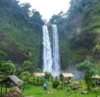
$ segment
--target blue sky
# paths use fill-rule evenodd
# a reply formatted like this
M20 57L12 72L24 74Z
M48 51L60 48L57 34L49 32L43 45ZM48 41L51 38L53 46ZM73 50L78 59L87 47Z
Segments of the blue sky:
M67 12L68 9L70 5L69 2L72 0L20 0L21 3L29 2L33 9L35 9L41 13L39 14L41 14L43 19L45 19L49 20L53 14L58 14L60 11Z

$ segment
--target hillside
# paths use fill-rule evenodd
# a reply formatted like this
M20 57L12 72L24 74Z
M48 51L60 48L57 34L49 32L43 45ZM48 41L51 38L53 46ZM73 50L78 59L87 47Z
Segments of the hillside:
M62 68L64 68L68 66L69 65L75 65L75 64L83 61L86 60L90 61L95 64L96 68L97 66L98 70L100 70L99 66L100 50L100 1L98 0L71 0L70 5L71 5L67 13L62 13L62 12L57 15L55 15L51 18L50 22L52 23L56 23L58 26L59 36L60 42L59 40L60 46L61 60Z
M23 61L27 60L27 59L31 61L36 65L38 65L40 61L40 50L42 42L42 28L43 22L41 18L41 16L39 12L33 10L29 10L31 6L30 5L29 3L21 4L16 0L8 0L10 1L4 0L0 0L0 50L4 51L7 55L6 60L10 60L15 63L18 64L22 64L23 62ZM30 15L31 13L31 17ZM41 25L38 25L39 24Z

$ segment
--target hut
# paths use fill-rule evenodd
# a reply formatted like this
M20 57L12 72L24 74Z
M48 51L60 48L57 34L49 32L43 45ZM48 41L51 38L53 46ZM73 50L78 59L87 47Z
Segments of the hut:
M62 73L62 76L65 78L73 78L75 76L71 73Z
M95 79L100 79L100 76L99 75L95 75L91 77Z
M45 73L33 73L33 76L38 77L44 77L45 75Z
M75 76L71 73L63 73L61 74L63 81L63 85L66 84L70 83L71 82L71 78L73 78Z
M100 76L98 75L93 75L95 76L91 76L93 77L91 78L95 80L97 85L100 85Z
M12 76L9 76L5 79L0 82L1 90L1 96L3 93L2 94L3 89L2 91L3 87L7 87L5 89L5 93L7 93L7 89L8 87L19 86L23 83L23 81L14 75L10 75Z

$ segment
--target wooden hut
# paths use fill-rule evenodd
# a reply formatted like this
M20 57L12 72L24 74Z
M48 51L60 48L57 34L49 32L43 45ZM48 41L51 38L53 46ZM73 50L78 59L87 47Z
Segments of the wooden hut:
M62 73L62 76L65 78L73 78L75 76L71 73Z
M2 88L5 87L5 93L7 93L7 87L20 86L23 82L23 81L14 75L10 75L12 76L9 76L5 79L0 82L1 90L1 96L3 93L2 92Z
M100 79L100 76L99 75L95 75L93 76L92 77L92 78L99 79Z
M63 81L63 85L66 84L71 83L71 78L73 78L75 76L71 73L63 73L61 74Z
M38 77L44 77L45 75L45 73L33 73L33 76Z
M97 85L100 85L100 76L98 75L93 75L95 76L91 76L93 77L91 78L95 80Z

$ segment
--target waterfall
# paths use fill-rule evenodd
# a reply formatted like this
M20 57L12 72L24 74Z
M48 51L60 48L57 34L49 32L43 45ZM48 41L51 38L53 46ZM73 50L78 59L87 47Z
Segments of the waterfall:
M58 35L57 26L56 25L52 25L53 29L53 52L52 50L53 54L53 76L58 76L60 73L60 59L59 50L59 46L58 41L59 43L58 39Z
M47 72L45 71L50 72L52 73L52 54L50 40L47 26L43 26L43 72Z
M45 71L50 72L51 72L53 76L56 76L54 77L59 76L60 72L60 61L59 50L58 37L57 26L56 25L52 25L53 31L53 37L52 44L52 48L51 50L51 45L49 35L47 26L43 26L43 72L47 72Z

